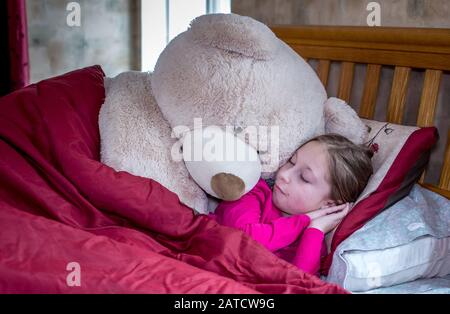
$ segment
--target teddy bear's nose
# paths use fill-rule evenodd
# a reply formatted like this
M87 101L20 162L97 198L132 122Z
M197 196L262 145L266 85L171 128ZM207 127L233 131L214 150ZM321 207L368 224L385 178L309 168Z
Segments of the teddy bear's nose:
M211 180L211 186L212 190L216 193L219 198L226 201L233 201L237 200L241 198L245 191L245 184L242 179L232 174L226 173L220 173L213 176Z

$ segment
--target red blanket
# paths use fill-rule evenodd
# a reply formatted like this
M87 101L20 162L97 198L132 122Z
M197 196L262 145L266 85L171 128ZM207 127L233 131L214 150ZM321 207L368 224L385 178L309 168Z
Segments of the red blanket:
M340 287L326 283L280 259L240 231L221 226L204 215L195 215L192 209L180 203L178 197L155 181L116 171L99 162L99 143L98 114L104 99L103 72L98 65L34 84L0 99L0 293L258 293L348 293Z

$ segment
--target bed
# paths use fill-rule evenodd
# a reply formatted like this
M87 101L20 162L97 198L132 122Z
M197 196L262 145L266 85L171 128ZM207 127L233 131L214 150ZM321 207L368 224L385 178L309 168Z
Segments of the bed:
M436 126L441 136L438 146L433 151L427 171L423 171L419 184L424 188L450 199L450 117L448 93L450 62L450 30L446 29L397 28L391 27L349 27L272 25L272 29L275 34L309 62L316 72L330 95L343 99L355 109L363 119L376 119L396 124L414 125L420 127ZM362 293L450 293L450 283L447 277L422 279L398 285L370 290ZM326 280L326 276L321 277Z
M105 100L105 74L100 66L92 66L33 84L0 99L0 293L92 293L215 294L220 293L231 294L284 293L294 294L319 293L349 293L344 289L302 271L293 265L279 258L239 230L222 226L205 215L197 215L193 209L183 204L177 195L156 181L111 168L100 162L99 111Z
M104 74L100 66L93 66L34 84L0 99L0 222L1 233L0 250L0 293L289 293L350 293L341 287L305 273L271 253L240 231L221 226L203 215L195 215L192 209L182 204L176 195L155 181L116 171L99 162L98 114L105 97ZM317 60L317 71L325 86L333 85L329 73L332 63L341 62L337 97L350 101L355 64L368 64L360 111L360 117L372 118L374 114L382 65L395 66L395 72L388 109L387 121L401 122L405 107L405 92L411 68L425 69L425 78L417 122L421 126L433 125L441 76L450 69L450 31L372 28L274 26L274 32L312 64ZM445 146L444 160L438 184L427 183L424 175L421 183L424 187L450 198L450 147L447 139L439 142ZM448 133L448 118L445 125Z
M346 101L353 107L359 107L359 117L369 119L374 118L380 86L380 76L383 67L394 67L394 75L390 90L389 103L378 103L379 106L387 106L385 121L401 125L404 120L406 99L409 80L412 70L422 70L424 78L422 91L419 99L412 100L418 107L416 125L421 127L434 126L439 93L443 93L447 86L441 86L441 80L444 74L448 74L450 67L450 29L422 29L418 28L368 27L298 26L271 26L274 33L294 49L297 53L310 62L316 60L316 71L324 86L337 85L339 89L330 91L337 97ZM440 129L441 138L437 152L444 152L443 160L438 184L426 183L424 175L420 181L421 185L450 199L450 128L450 120L447 115ZM364 65L366 69L361 98L358 103L352 102L351 97L356 65ZM329 81L331 63L338 63L340 67L338 82Z

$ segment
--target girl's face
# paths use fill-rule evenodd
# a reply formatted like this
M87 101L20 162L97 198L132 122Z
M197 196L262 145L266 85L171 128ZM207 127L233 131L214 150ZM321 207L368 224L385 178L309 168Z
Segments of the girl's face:
M275 184L273 190L273 202L276 207L285 213L291 215L310 212L321 207L336 205L329 197L331 191L331 187L327 178L329 178L328 161L328 154L325 144L313 141L301 146L289 161L279 169L276 175Z

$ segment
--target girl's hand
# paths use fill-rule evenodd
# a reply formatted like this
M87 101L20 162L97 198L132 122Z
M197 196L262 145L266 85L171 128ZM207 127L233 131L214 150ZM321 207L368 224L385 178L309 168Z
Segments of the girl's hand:
M342 220L346 216L350 210L351 204L347 203L342 205L332 207L327 209L330 210L328 214L323 215L317 218L312 220L308 228L315 228L320 230L325 234L334 229ZM335 209L331 211L330 209Z
M348 203L347 204L343 204L335 206L328 207L315 210L308 213L306 215L310 217L311 220L313 220L326 215L339 211L343 210L347 205Z

